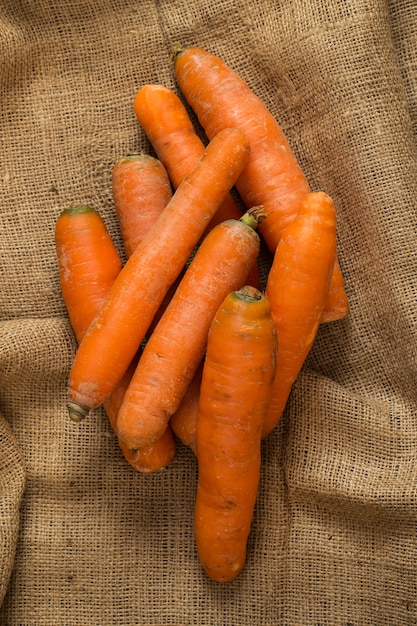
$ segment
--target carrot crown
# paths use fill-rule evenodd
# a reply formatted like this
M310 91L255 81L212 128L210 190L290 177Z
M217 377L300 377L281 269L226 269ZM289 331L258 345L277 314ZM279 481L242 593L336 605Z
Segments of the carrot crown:
M249 209L244 213L240 219L242 222L254 229L256 229L259 225L268 215L265 211L263 205L258 205L260 206L255 206Z
M74 205L76 206L71 206L66 208L62 211L61 215L70 215L79 214L83 213L96 212L95 209L85 205Z

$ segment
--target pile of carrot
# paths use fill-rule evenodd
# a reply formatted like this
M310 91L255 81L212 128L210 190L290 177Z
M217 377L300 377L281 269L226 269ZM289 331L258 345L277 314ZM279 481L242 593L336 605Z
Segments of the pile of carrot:
M186 102L164 85L144 85L135 96L132 108L155 153L123 156L112 168L113 199L124 247L123 261L100 214L88 205L65 208L56 220L55 239L62 294L78 344L69 376L67 405L71 419L79 423L91 410L103 405L127 463L143 474L158 471L172 463L178 441L192 449L199 467L194 519L197 554L206 573L215 582L233 581L245 565L246 548L259 487L262 440L273 431L287 404L294 383L314 343L321 324L343 319L348 314L348 301L336 250L336 209L328 193L311 189L279 124L247 84L218 57L198 47L174 49L174 78ZM258 261L263 241L273 257L264 286L260 284ZM204 143L191 122L191 108L208 138Z

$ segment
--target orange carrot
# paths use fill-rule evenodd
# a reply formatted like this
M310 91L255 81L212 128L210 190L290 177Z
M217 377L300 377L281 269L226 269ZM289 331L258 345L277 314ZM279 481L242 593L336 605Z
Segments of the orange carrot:
M258 492L261 460L261 434L276 367L276 333L267 299L259 291L246 287L227 296L216 314L210 329L202 378L196 437L198 468L198 483L195 506L195 536L199 558L208 576L218 582L228 582L235 578L243 568L246 558L246 548Z
M127 390L118 416L117 427L118 436L130 447L137 448L151 444L159 438L165 430L170 418L179 406L204 354L209 326L217 309L228 292L243 286L250 270L259 253L259 236L255 231L261 212L258 208L247 213L239 220L227 220L217 225L203 240L166 310L146 344L131 382Z
M264 437L272 431L279 419L285 406L293 384L300 371L316 337L328 293L332 268L336 253L336 212L331 198L323 192L312 192L303 199L299 213L285 230L278 245L268 277L266 289L278 335L278 367L263 431Z
M142 87L136 95L134 102L134 110L137 118L160 160L164 165L175 189L176 189L193 168L203 153L205 148L203 142L197 134L185 107L177 95L172 91L160 84L147 84ZM241 218L241 212L229 193L225 198L210 221L204 235L217 224L227 219L237 219ZM254 286L259 287L259 277L256 263L248 279Z
M171 198L172 194L171 184L166 170L160 161L147 154L135 154L120 158L114 166L112 172L112 188L115 207L118 217L127 259L139 244Z
M90 409L99 406L111 392L122 377L146 333L151 322L170 286L182 270L204 230L222 200L234 184L249 157L249 144L243 132L235 128L222 130L210 143L194 169L178 188L154 225L130 257L114 282L105 301L79 346L70 372L68 388L68 406L70 417L78 421L84 417Z
M59 216L55 226L55 238L62 293L76 338L79 343L101 305L122 267L122 263L112 240L102 219L98 213L89 207L80 206L66 209ZM149 447L140 451L131 451L119 438L118 443L127 461L137 470L143 472L155 471L164 467L171 461L175 453L175 445L171 430L167 429L160 441ZM109 397L104 400L104 407L113 430L115 430L117 414L125 390L134 370L134 360L125 375Z
M112 188L115 207L119 220L126 255L128 259L141 242L172 197L172 189L168 174L163 164L157 159L145 153L124 156L114 165L112 173ZM170 300L180 279L180 275L166 294L148 330L150 333Z
M118 437L118 442L119 446L125 458L135 470L144 473L152 473L165 468L173 459L175 455L175 442L173 436L173 432L169 426L163 434L160 439L150 446L142 448L139 450L131 449ZM103 405L112 427L115 432L117 431L117 417L125 393L135 370L137 362L137 358L131 362L128 369L123 377L109 396L104 400ZM139 349L138 357L141 351Z
M91 322L105 298L122 267L122 262L104 223L99 213L87 206L74 206L62 211L56 223L55 230L55 238L62 296L78 343L85 334Z
M201 361L199 366L187 389L179 407L170 418L169 424L173 432L180 440L184 445L190 447L196 455L196 431L201 380L204 361Z
M247 206L263 205L268 216L260 226L259 230L273 254L284 230L297 214L302 200L311 189L281 127L262 101L238 75L218 57L198 47L192 47L175 52L175 75L180 88L197 116L208 137L212 137L226 126L238 126L247 136L250 143L250 160L236 183L237 188ZM344 317L348 311L348 302L340 267L336 258L329 297L322 321L330 321Z

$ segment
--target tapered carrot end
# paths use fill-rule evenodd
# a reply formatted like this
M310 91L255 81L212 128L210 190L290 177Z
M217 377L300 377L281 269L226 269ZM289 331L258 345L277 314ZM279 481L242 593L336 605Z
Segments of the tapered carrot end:
M68 401L67 404L68 413L71 420L78 423L82 421L88 414L90 409L87 407L71 401Z

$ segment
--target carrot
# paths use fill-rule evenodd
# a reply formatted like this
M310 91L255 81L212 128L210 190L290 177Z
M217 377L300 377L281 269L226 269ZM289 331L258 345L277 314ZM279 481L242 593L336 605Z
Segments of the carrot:
M122 262L104 223L99 213L87 206L72 206L62 211L55 224L55 239L62 296L67 309L70 321L78 343L85 334L91 322L105 298L122 267Z
M87 415L89 410L100 405L111 392L122 377L140 344L157 310L169 288L181 271L211 218L247 162L249 154L249 145L246 137L240 129L230 128L221 132L212 140L194 169L178 188L152 228L129 258L113 284L105 301L79 346L70 373L68 387L68 407L70 418L78 421Z
M204 354L209 326L218 307L227 293L244 285L250 269L259 254L259 236L254 230L263 213L257 208L245 214L240 220L227 220L218 225L208 233L198 249L172 299L148 341L145 347L120 409L117 422L118 436L134 449L149 445L158 439L166 428L170 418L179 406Z
M278 367L263 431L263 437L271 432L280 418L290 393L293 384L300 371L316 337L327 297L332 269L336 253L336 212L331 198L323 192L312 192L303 199L299 213L285 230L276 251L267 280L266 294L270 302L274 322L277 328L278 338Z
M160 84L146 84L138 91L134 100L134 111L139 122L144 130L160 161L164 164L174 188L177 188L193 168L203 153L205 148L203 142L197 134L186 109L178 96L172 91ZM218 223L227 219L237 219L241 218L241 212L230 194L228 193L208 225L203 236ZM259 275L256 263L248 279L254 286L259 287Z
M172 430L169 426L159 439L153 444L139 450L131 449L118 437L118 442L119 446L125 458L135 470L141 473L152 473L160 470L166 467L173 459L175 455L175 443ZM117 417L125 393L135 370L137 359L133 359L128 369L111 394L104 400L103 405L113 430L116 432L117 428Z
M166 170L159 160L147 154L134 154L123 157L116 162L112 171L112 188L115 207L118 217L127 259L139 244L171 198L172 194L171 184Z
M200 392L200 388L203 365L204 360L202 360L184 395L179 408L174 412L169 421L169 424L173 432L180 440L184 445L190 447L192 451L196 454L196 430Z
M118 160L112 169L112 188L115 207L119 220L126 255L128 259L153 225L171 198L172 194L171 183L164 165L157 159L145 153L125 156ZM148 332L152 331L175 290L178 277L165 296L149 328Z
M250 143L250 160L235 185L247 206L263 205L268 215L259 229L270 251L274 253L284 230L297 214L302 198L312 190L281 127L262 101L238 75L218 57L198 47L176 50L174 65L176 79L186 99L196 114L208 137L212 137L226 126L238 126L247 136ZM322 322L344 318L348 311L348 302L340 267L336 258L328 300Z
M233 580L243 568L246 558L246 548L258 492L261 460L261 433L276 367L276 332L267 298L253 288L245 287L227 296L215 316L209 332L206 355L203 369L196 435L196 443L198 466L198 482L195 505L195 536L199 559L208 576L219 583Z
M101 305L122 267L122 263L112 240L100 215L90 207L78 206L65 209L58 218L55 226L55 239L62 294L69 314L71 325L79 343ZM137 470L143 472L155 471L164 467L171 461L175 453L175 445L171 430L167 429L160 441L149 447L140 451L130 451L119 438L118 443L127 461ZM134 371L135 361L132 362L125 375L109 397L104 400L104 408L109 419L111 426L115 430L117 414L125 390Z

